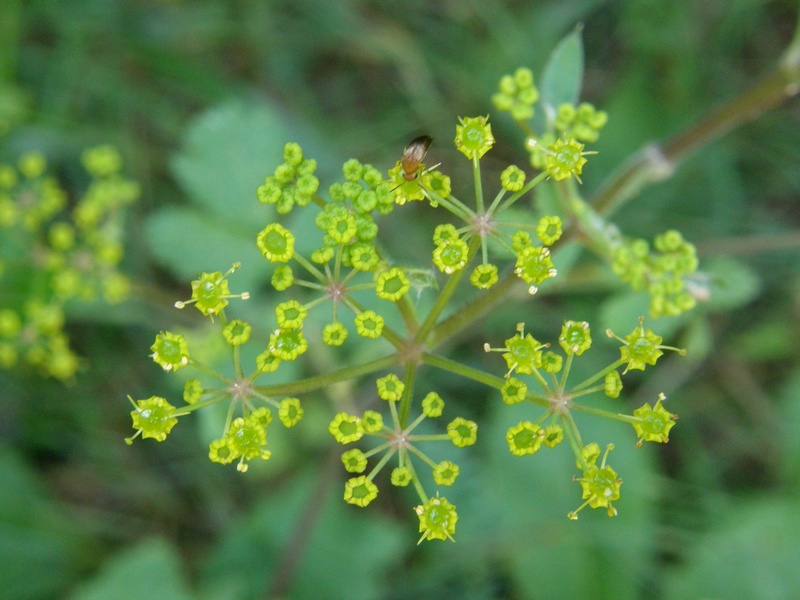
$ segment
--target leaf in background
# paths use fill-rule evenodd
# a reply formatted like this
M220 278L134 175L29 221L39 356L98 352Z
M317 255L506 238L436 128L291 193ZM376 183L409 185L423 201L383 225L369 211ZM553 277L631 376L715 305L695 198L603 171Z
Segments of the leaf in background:
M727 311L744 306L753 300L761 291L762 283L759 277L744 263L731 258L721 257L715 259L701 262L701 268L710 278L711 296L705 306L713 312Z
M324 493L307 548L301 543L302 556L293 580L289 598L325 598L331 600L357 598L366 600L387 597L383 586L386 573L392 565L400 564L404 552L413 552L417 531L406 526L416 520L413 516L404 526L381 515L380 511L364 511L344 503L341 496L342 484L339 474L339 463L334 484L320 487L320 476L327 477L325 472L296 472L296 477L270 489L251 513L226 530L215 551L200 571L200 581L207 598L219 598L223 593L237 590L236 598L263 598L275 579L282 576L276 571L292 547L299 530L305 526L297 521L310 516L303 512L314 495Z
M182 279L193 279L201 272L227 271L235 261L240 261L243 267L230 278L231 292L235 294L244 291L252 291L260 281L264 281L269 267L256 246L255 239L258 232L257 226L246 229L243 225L222 221L200 211L187 208L167 207L150 216L147 226L147 235L152 252L161 264ZM186 299L190 295L187 287Z
M2 444L0 453L0 597L33 600L62 597L80 572L80 561L85 555L89 541L85 538L89 533L79 529L69 512L46 495L46 484L38 479L38 475L13 450Z
M505 435L507 428L523 420L534 420L541 413L529 403L502 407L483 426L479 439L487 458L472 479L473 490L453 489L446 495L458 508L465 522L459 521L455 549L445 548L448 553L459 552L491 560L490 556L507 556L507 571L520 598L636 598L639 584L648 576L651 563L656 517L652 509L658 494L658 487L652 475L654 455L650 448L636 448L634 431L629 425L577 414L584 439L601 443L612 440L620 442L608 458L625 482L620 500L615 503L620 515L610 520L603 509L585 509L576 523L565 516L581 504L581 486L571 479L577 474L574 457L567 443L534 456L516 457L509 453ZM608 564L625 564L626 577L619 577Z
M800 516L797 498L772 495L744 503L728 511L718 510L714 514L715 529L699 538L681 563L683 567L672 570L662 597L666 600L693 598L726 598L772 600L800 597L800 572L797 568L797 536L800 531Z
M783 481L797 482L800 478L800 369L796 368L782 387L777 396L780 424L780 437L783 441L782 451L777 455L780 462L780 471Z
M581 34L583 28L579 26L561 40L551 54L542 72L539 85L540 97L540 105L544 108L545 116L549 121L554 117L557 107L563 103L577 103L582 85L584 66L584 52Z
M623 337L639 325L637 320L640 315L645 318L645 328L649 328L667 341L671 340L679 329L684 326L691 317L691 312L675 317L664 316L654 320L649 313L649 306L650 298L647 292L642 291L638 292L626 289L603 300L600 306L600 317L599 322L593 325L593 331L604 331L608 328L612 329L616 334Z
M191 600L196 597L191 593L181 572L182 568L180 556L175 548L162 539L153 539L129 548L111 558L104 566L96 577L83 585L79 591L72 596L73 600L105 600L111 598L118 600L138 600L144 598L156 598L172 600Z
M295 133L288 129L288 116L267 105L244 106L235 101L212 109L203 114L191 125L186 134L183 149L172 161L172 170L186 192L199 204L205 207L217 218L244 224L263 221L266 216L265 208L256 199L255 189L281 160L284 143L294 140Z
M275 209L259 204L255 190L282 160L283 145L290 141L300 142L308 156L317 158L320 164L331 163L327 154L318 154L324 146L313 133L269 105L244 105L239 102L230 102L208 111L199 117L187 131L184 147L171 163L175 176L190 197L192 204L187 208L165 207L150 217L147 228L150 247L160 263L181 278L195 277L200 272L226 271L234 261L242 261L242 268L233 279L246 288L254 288L255 281L263 281L268 270L255 245L255 237L264 226L276 218ZM308 227L309 219L299 219L294 213L281 219L301 240L309 236L299 236L292 224L299 223L302 228Z

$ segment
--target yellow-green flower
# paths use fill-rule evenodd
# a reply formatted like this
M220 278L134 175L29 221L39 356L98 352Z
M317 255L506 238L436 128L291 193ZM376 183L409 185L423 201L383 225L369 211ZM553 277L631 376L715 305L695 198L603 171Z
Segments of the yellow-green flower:
M182 335L169 332L160 332L156 337L155 341L150 349L153 353L151 356L155 362L161 366L166 371L176 371L189 363L188 345Z
M364 434L364 430L359 418L355 416L342 412L337 414L331 422L328 429L337 442L344 445L353 442L358 441Z
M495 141L491 131L491 127L488 122L488 115L470 118L468 117L460 117L456 130L455 144L457 149L463 153L468 159L480 158L491 149Z
M665 409L661 404L665 398L664 394L660 394L658 400L652 408L648 403L633 412L633 416L638 420L632 424L637 433L638 441L637 446L641 446L642 442L649 441L660 443L667 443L669 440L668 433L675 424L676 416Z
M436 484L444 486L450 486L454 483L460 472L459 467L451 461L443 461L436 465L433 471L433 477Z
M135 408L131 413L134 429L138 430L134 437L139 435L143 438L152 438L159 442L164 441L173 427L177 424L178 420L174 415L175 407L168 403L163 397L153 396L147 399L134 401L129 397ZM129 444L133 438L126 439Z
M511 428L507 431L506 438L511 454L518 456L522 456L536 453L540 448L544 440L544 431L540 426L529 421L524 421Z
M405 387L403 382L394 374L390 374L377 380L377 384L378 394L381 399L392 402L398 402L402 396Z
M442 540L449 539L454 542L453 536L458 518L456 508L444 498L439 498L438 493L437 496L416 507L415 511L419 518L420 524L419 530L422 534L418 544L425 540L429 540L438 539Z
M288 397L280 401L278 415L279 419L284 426L288 428L294 427L304 416L304 411L298 398Z
M447 433L453 444L458 447L464 447L473 445L477 439L477 424L473 421L458 417L448 424L447 429Z
M367 465L367 459L365 454L359 449L352 449L342 453L341 460L344 466L345 470L351 473L362 473L365 469Z
M257 245L265 258L271 262L288 262L292 257L294 253L294 242L295 238L291 232L277 223L272 223L259 233L257 237Z
M362 507L366 506L377 497L378 489L376 485L364 475L358 477L352 478L345 483L344 500L349 503Z

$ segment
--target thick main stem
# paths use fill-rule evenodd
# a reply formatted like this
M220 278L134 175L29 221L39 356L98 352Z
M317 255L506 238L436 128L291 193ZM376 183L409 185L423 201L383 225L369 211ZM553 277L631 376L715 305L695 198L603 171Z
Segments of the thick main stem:
M653 143L646 145L631 158L595 195L591 202L594 210L607 217L633 198L643 187L670 177L679 163L691 153L738 126L756 118L769 109L796 95L800 89L800 26L777 70L717 109L690 128L661 144Z

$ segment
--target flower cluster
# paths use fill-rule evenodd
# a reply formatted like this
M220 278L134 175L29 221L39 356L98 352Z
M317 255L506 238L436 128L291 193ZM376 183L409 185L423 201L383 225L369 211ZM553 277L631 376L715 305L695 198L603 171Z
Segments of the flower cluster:
M300 179L311 177L317 161L305 158L301 147L294 142L284 147L285 160L256 192L263 203L280 205L284 213L294 206L304 206L312 201L321 208L313 221L320 232L321 245L306 258L295 252L293 233L278 223L270 223L258 234L256 243L265 259L272 263L296 262L308 275L310 279L300 279L290 264L277 264L270 281L276 290L284 291L295 285L316 290L322 295L306 305L293 301L283 303L276 308L277 332L274 348L279 349L285 346L277 338L296 338L302 335L302 324L310 309L328 300L332 306L332 320L322 330L323 343L332 346L341 346L348 337L348 330L340 320L339 309L342 303L354 313L353 325L360 336L375 339L383 334L384 318L372 310L363 310L350 296L351 292L372 287L379 298L393 302L401 300L411 287L411 281L402 268L387 266L381 257L376 242L378 230L374 214L388 215L395 207L395 196L388 181L372 166L353 159L346 161L341 169L345 181L332 183L327 189L328 200L317 195L318 180L314 177L314 186L309 183L299 193ZM372 274L372 281L367 281L359 274ZM285 196L291 199L280 204Z
M595 443L584 445L571 411L584 411L629 423L636 430L638 447L645 441L665 443L677 417L663 408L664 394L660 395L654 406L646 404L628 416L583 406L575 400L596 392L603 392L609 397L618 398L622 385L619 369L624 366L623 374L632 369L644 370L645 365L654 365L665 349L683 353L680 349L663 346L660 337L644 327L641 319L639 326L623 339L609 334L621 342L620 358L586 380L574 386L568 386L568 377L574 359L590 349L592 341L589 323L568 321L563 324L558 342L564 355L557 354L524 330L524 324L518 324L516 335L506 340L503 348L493 348L487 343L484 351L501 353L508 368L501 390L502 402L511 405L527 402L544 407L535 421L524 420L508 429L506 438L511 454L518 456L536 454L542 447L553 448L567 438L575 454L578 467L584 474L578 481L582 484L584 504L567 516L575 520L579 511L586 506L606 508L610 517L617 514L611 502L619 499L621 481L614 470L606 464L609 447L598 466L599 446ZM530 385L518 377L523 375L532 377Z
M622 481L614 470L606 464L608 454L614 447L613 443L608 445L599 466L596 462L600 455L600 447L595 443L591 443L581 449L580 459L578 461L578 468L583 470L583 476L575 479L582 485L582 497L585 501L579 508L568 513L568 519L577 520L579 511L588 506L592 508L606 508L609 517L617 516L617 512L612 503L620 498L620 488Z
M45 157L38 153L24 154L16 167L6 164L0 165L0 236L4 240L0 252L0 276L5 293L0 296L0 368L10 369L21 363L44 375L63 380L72 379L82 363L71 349L64 328L64 307L69 301L118 303L127 298L131 284L118 268L123 257L122 228L123 209L139 197L139 185L121 175L121 160L117 151L108 145L85 150L81 160L90 179L88 187L71 209L67 210L67 192L54 177L48 175Z
M537 136L527 128L539 96L530 70L520 69L502 79L494 101L497 108L510 112L527 134L531 163L538 172L530 177L516 164L502 169L492 198L485 197L481 161L496 143L488 116L460 117L455 127L454 147L471 162L474 202L464 202L454 195L449 176L423 162L433 140L424 135L412 140L385 177L377 168L353 158L342 164L341 179L321 189L314 161L295 143L285 144L283 160L255 191L258 200L283 215L297 208L313 211L314 230L294 233L285 224L268 220L254 241L265 260L273 266L270 281L274 290L295 295L277 302L268 341L248 376L240 352L253 334L253 324L226 315L231 299L248 299L248 294L232 294L227 280L234 270L202 274L192 283L192 298L175 304L179 309L191 305L217 325L233 359L233 376L224 376L194 358L188 333L161 331L151 347L152 359L167 372L195 369L200 375L185 382L183 407L176 408L159 396L132 401L135 436L163 441L181 416L221 402L230 404L220 437L210 444L209 459L246 471L251 460L270 458L268 429L275 411L285 427L293 427L304 415L299 400L288 394L316 391L349 379L368 377L393 369L403 369L403 378L391 373L376 379L377 395L389 407L335 413L327 430L342 446L372 440L371 447L349 447L340 459L350 477L344 484L343 501L364 508L378 498L379 473L392 461L387 480L395 487L413 486L420 503L414 507L422 540L453 539L458 518L456 507L440 494L440 488L453 485L461 470L452 460L435 461L419 447L426 442L447 441L462 449L476 443L477 423L459 416L437 430L431 422L443 414L445 402L435 390L415 402L414 388L420 368L435 368L498 388L506 405L531 403L541 408L505 431L509 451L516 456L532 455L567 441L575 455L585 504L568 514L573 520L584 507L603 508L613 517L622 482L608 460L611 444L602 455L598 443L583 443L572 413L579 410L630 424L638 442L665 443L677 416L664 409L664 396L626 415L580 404L581 398L598 391L613 399L621 394L623 375L655 364L669 346L642 323L623 339L607 332L620 343L620 358L577 385L568 384L573 363L592 347L591 327L584 321L565 321L555 348L536 339L521 322L501 348L484 347L503 356L506 367L504 379L435 354L434 348L502 303L518 278L532 295L557 273L551 249L562 240L568 226L583 225L582 205L574 191L590 154L583 144L595 142L607 116L587 104L563 105L546 113L546 130ZM392 263L378 239L380 219L406 203L421 200L450 215L434 228L430 268L410 268ZM314 338L333 348L381 339L391 350L338 370L286 384L257 385L257 378L274 373L282 363L303 358ZM660 276L666 304L677 301L668 277L688 266L688 247L672 235L655 243L665 260L630 269L650 285ZM516 204L542 183L562 195L561 215L546 215ZM466 272L470 283L464 306L447 313ZM434 301L415 304L408 295L412 291L434 290ZM308 317L329 301L331 314L320 324ZM430 478L437 489L433 496L426 491ZM359 338L348 338L353 328Z
M287 214L296 206L305 206L309 204L316 193L319 186L319 180L314 174L317 164L315 160L305 158L299 144L287 144L284 149L284 162L276 167L272 176L266 177L264 183L257 188L256 193L258 200L264 204L274 205L278 214Z
M553 126L560 136L566 138L572 138L579 141L593 143L598 140L600 130L607 124L608 115L603 111L598 111L592 104L584 102L576 106L566 103L559 105L553 121Z
M499 83L499 91L492 96L492 102L499 111L508 111L516 121L526 121L534 117L534 106L539 98L539 92L534 84L532 71L528 68L520 67L512 74L503 75Z
M456 127L455 146L473 163L476 199L474 210L451 193L449 178L438 173L426 173L412 181L416 195L413 199L427 198L432 207L442 207L464 223L461 228L449 223L437 226L433 235L434 249L432 255L434 265L445 275L451 275L466 268L476 255L480 252L480 263L475 266L470 275L470 283L480 289L487 290L498 282L498 265L488 259L491 247L516 258L515 273L528 284L530 293L536 293L540 284L556 275L549 248L559 240L562 230L561 218L554 216L544 216L537 222L524 223L515 217L512 231L508 232L510 220L505 222L500 216L551 174L545 172L529 180L520 168L513 165L501 172L499 191L488 207L484 201L479 161L493 146L495 142L488 116L462 117ZM396 176L402 166L399 162L389 175ZM397 197L397 204L403 204L409 197L405 195ZM541 244L534 243L532 234L537 235ZM581 154L579 159L586 162Z
M390 480L393 486L404 487L412 483L422 503L415 509L420 521L421 540L426 539L452 539L458 517L455 507L437 493L432 499L427 496L411 456L414 456L431 469L434 483L439 486L452 486L459 474L459 466L448 460L437 463L418 448L418 442L449 441L457 447L473 446L477 438L477 423L460 417L448 423L445 434L419 434L414 431L427 418L436 418L442 415L445 404L439 394L430 391L421 402L422 413L412 422L403 427L397 407L405 392L405 384L393 373L377 380L377 395L389 404L391 426L386 425L381 413L369 409L360 416L338 413L329 425L329 431L337 442L344 445L356 442L366 436L376 439L377 445L365 452L359 449L352 449L343 453L342 462L347 472L361 474L367 469L368 459L381 456L369 474L352 477L345 483L344 501L364 508L378 496L378 488L374 481L377 475L393 457L397 455L397 466L391 471Z
M509 112L527 135L527 148L532 166L546 172L556 181L573 178L580 182L582 170L587 161L586 157L595 152L585 151L583 142L592 143L597 141L600 131L607 123L607 114L586 102L578 104L563 103L556 107L545 106L541 112L545 115L543 130L536 132L530 126L535 113L534 107L539 99L539 93L533 82L533 75L528 68L519 68L512 74L505 75L499 80L498 92L493 95L492 100L498 111Z
M631 240L618 246L614 252L611 265L614 273L635 290L647 290L650 297L650 312L653 317L678 315L692 309L696 304L698 294L691 288L691 276L696 272L699 263L694 245L684 239L679 231L671 230L656 236L652 250L646 240L642 239Z
M135 408L131 415L136 433L125 441L130 444L138 436L164 441L180 417L201 409L227 402L229 406L221 437L211 442L209 449L209 460L222 464L237 462L237 470L246 472L252 459L268 460L272 453L267 448L267 429L273 419L271 408L277 412L279 421L287 428L295 427L305 414L298 398L286 397L278 400L255 383L260 376L277 370L282 361L292 361L306 351L307 345L300 328L279 329L272 333L267 347L257 358L250 375L245 376L241 356L241 347L249 342L253 325L240 319L229 319L225 313L231 299L249 299L249 293L231 294L228 279L239 267L238 262L226 273L202 273L191 283L192 295L190 300L175 302L178 309L192 305L218 327L220 335L232 352L234 377L228 377L192 357L185 334L163 331L158 333L150 349L153 361L169 373L185 368L194 369L205 379L189 378L184 385L184 407L177 409L160 396L139 400L129 399ZM286 321L293 319L291 307L283 307ZM209 385L209 381L216 381L214 388ZM238 410L242 416L235 416Z
M492 97L497 110L509 112L527 136L526 144L532 166L545 172L556 182L574 178L578 183L588 157L595 152L585 150L585 144L595 143L608 120L608 115L586 102L541 107L544 118L542 131L533 131L534 106L539 99L539 93L533 83L533 77L528 69L521 68L500 78L498 92ZM599 231L585 231L590 236L604 240L594 247L611 266L614 273L635 290L647 290L650 297L650 314L654 317L678 315L693 308L698 299L704 299L709 291L692 277L699 266L694 245L683 239L679 232L672 230L655 237L652 251L646 240L638 239L620 243L618 234L607 240L608 230L617 231L613 227L605 228L602 219L595 215L593 219L581 221L585 228ZM577 205L582 202L577 196L573 200Z

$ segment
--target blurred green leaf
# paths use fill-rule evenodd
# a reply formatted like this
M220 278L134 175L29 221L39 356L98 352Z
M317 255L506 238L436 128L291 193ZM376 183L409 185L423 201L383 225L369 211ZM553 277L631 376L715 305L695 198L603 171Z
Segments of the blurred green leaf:
M800 477L800 370L795 369L782 387L778 395L780 423L780 440L783 451L780 456L781 464L781 473L784 474L786 480L796 482Z
M709 300L705 305L711 312L728 311L745 305L752 301L761 291L762 283L757 274L745 264L732 258L725 258L721 257L701 262L701 269L709 276L711 293Z
M59 597L77 577L82 550L85 542L68 513L45 495L44 486L38 481L35 473L19 459L16 453L3 445L0 449L0 594L4 598L19 600L35 600Z
M665 600L682 600L688 598L724 598L734 600L781 600L800 597L800 571L797 567L796 545L800 529L799 497L767 497L742 503L725 513L716 513L714 530L701 537L689 552L682 568L674 569L668 577L664 595Z
M797 357L798 343L798 331L791 327L787 327L785 315L770 315L767 321L752 324L749 328L742 330L739 334L734 336L730 346L731 354L742 360L760 363L788 360Z
M196 597L190 591L182 572L181 560L178 550L163 539L155 538L126 549L113 557L104 564L99 574L81 586L79 590L72 596L72 600L140 600L144 598L157 598L161 600L191 600Z
M147 227L149 245L158 261L181 278L194 278L199 272L226 271L235 260L243 263L233 280L249 291L266 279L271 271L256 248L255 237L260 230L275 218L274 208L261 205L256 198L256 189L283 159L283 146L289 141L300 141L307 156L318 157L314 151L324 147L315 135L303 132L303 126L290 125L289 117L267 104L254 106L230 101L199 116L187 132L183 149L171 163L175 175L192 200L192 207L167 207L150 216ZM302 234L314 226L311 211L297 211L280 220L293 231L298 239L296 250L305 251L318 247L321 236ZM323 174L333 167L323 151L320 170Z
M711 324L707 318L700 317L698 318L689 319L687 325L681 335L678 343L680 347L685 349L687 353L687 357L692 363L697 364L702 362L714 351L714 333Z
M552 118L559 105L563 103L577 103L579 98L583 79L584 61L584 53L582 39L582 27L576 27L573 31L564 37L552 52L542 72L539 89L541 105L545 108L548 118Z
M242 262L242 267L230 279L232 294L251 290L266 277L264 271L267 266L255 243L257 229L253 226L251 231L244 231L233 224L221 221L209 214L186 208L169 207L161 210L150 217L147 224L147 238L152 251L159 262L181 278L188 280L196 278L200 272L226 272L234 262ZM187 288L186 298L181 298L188 301L191 291Z
M313 519L313 531L308 546L299 546L302 553L290 594L291 598L324 598L332 600L358 598L367 600L384 596L382 581L391 564L397 564L405 552L412 551L416 540L403 524L388 521L376 511L367 511L345 504L341 496L341 483L338 477L323 489L317 484L328 476L318 473L297 472L288 485L266 496L246 519L230 528L212 557L202 570L202 582L206 598L263 598L276 579L284 574L276 571L297 539L296 535L307 525L299 520ZM303 511L311 503L316 503L320 512L309 514Z
M293 141L298 133L290 128L288 116L267 105L252 106L231 102L212 109L197 118L187 132L182 150L172 161L172 169L182 186L192 198L212 215L212 219L242 224L258 223L266 219L267 211L256 199L255 189L281 160L285 142Z
M658 335L667 340L671 339L681 326L690 318L686 314L676 317L662 317L655 319L649 316L649 296L645 291L637 292L627 289L609 297L600 304L600 321L597 325L602 327L602 332L609 327L618 335L623 337L633 330L638 324L637 318L641 316L645 318L645 327L651 329Z

